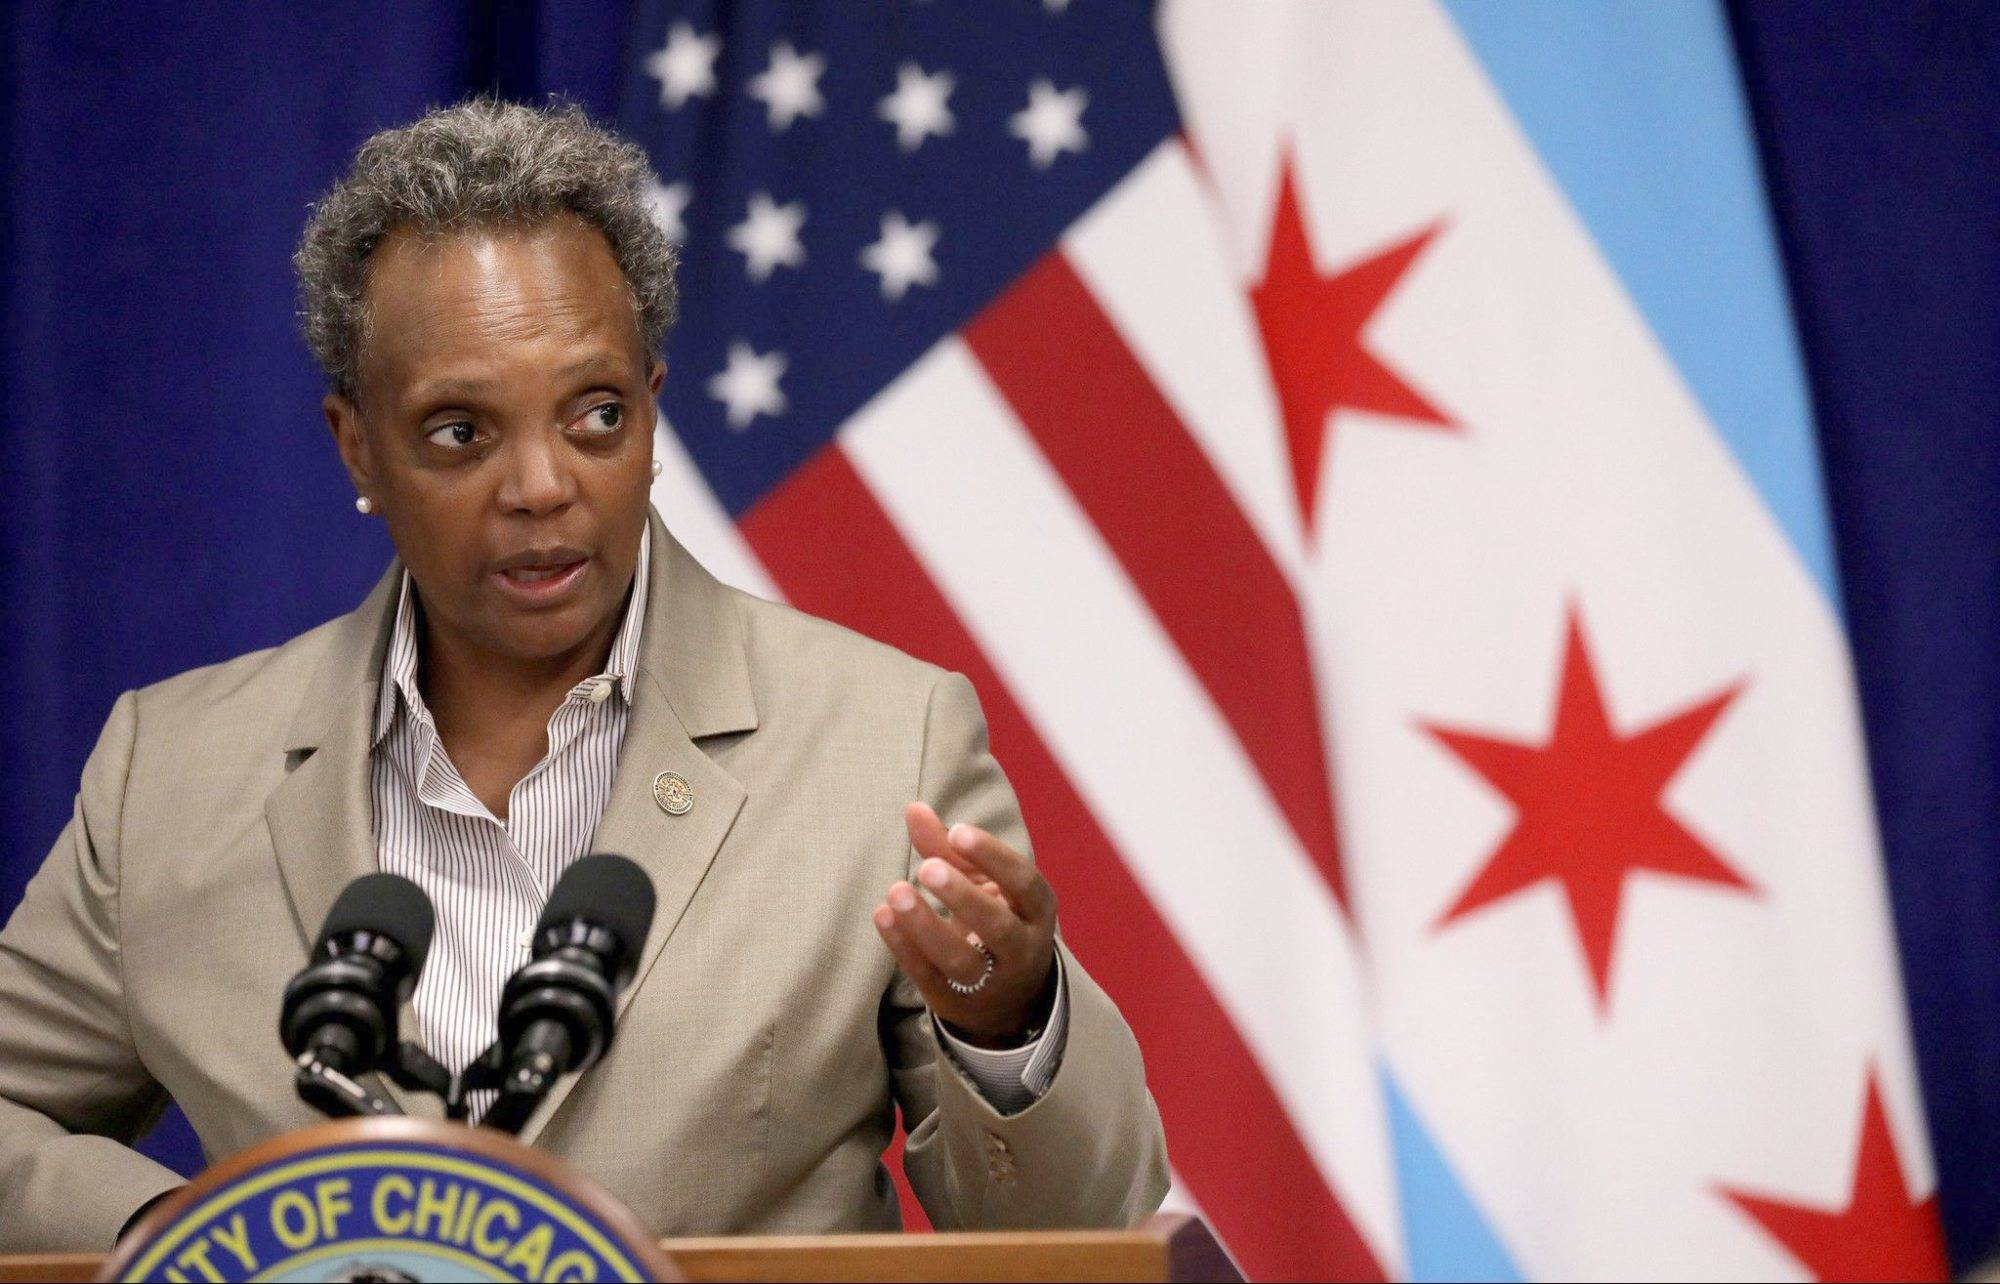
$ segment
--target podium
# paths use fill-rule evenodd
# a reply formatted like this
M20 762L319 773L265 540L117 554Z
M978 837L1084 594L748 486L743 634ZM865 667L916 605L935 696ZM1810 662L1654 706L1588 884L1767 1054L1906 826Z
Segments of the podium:
M607 1190L570 1165L488 1129L399 1118L332 1122L269 1140L220 1163L145 1215L115 1253L0 1256L0 1282L118 1279L364 1278L383 1279L998 1280L1240 1281L1242 1277L1202 1222L1186 1215L1158 1215L1134 1230L685 1238L655 1240Z
M1164 1213L1130 1231L1004 1232L913 1234L868 1234L789 1237L725 1237L660 1240L661 1250L689 1281L1183 1281L1189 1284L1235 1284L1243 1279L1199 1218ZM104 1259L96 1254L0 1256L0 1284L25 1284L29 1281L77 1282L94 1280Z
M688 1280L1150 1280L1211 1284L1235 1284L1243 1279L1205 1225L1185 1214L1160 1214L1136 1230L1023 1230L1019 1232L951 1232L947 1234L831 1234L827 1236L749 1236L660 1241L660 1249ZM99 1254L30 1254L0 1258L0 1284L45 1280L59 1284L95 1279L105 1259Z

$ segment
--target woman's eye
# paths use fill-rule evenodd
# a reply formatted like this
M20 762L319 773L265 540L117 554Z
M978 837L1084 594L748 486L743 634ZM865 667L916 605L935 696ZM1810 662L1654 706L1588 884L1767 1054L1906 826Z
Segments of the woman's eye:
M426 433L426 439L434 444L449 448L462 448L473 444L477 437L477 429L470 422L458 421L440 426Z
M624 409L621 404L613 402L603 404L593 408L585 414L580 422L584 431L594 433L609 433L615 431L622 426Z

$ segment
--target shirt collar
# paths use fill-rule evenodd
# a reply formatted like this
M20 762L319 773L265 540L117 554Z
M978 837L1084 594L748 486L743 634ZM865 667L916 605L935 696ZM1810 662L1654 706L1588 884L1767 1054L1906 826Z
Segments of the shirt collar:
M371 747L379 745L394 724L400 693L403 705L416 712L425 708L418 686L418 640L414 583L406 568L402 576L393 630L385 660ZM651 530L649 523L642 533L628 606L607 658L606 669L572 689L572 697L587 693L589 684L609 678L619 697L630 703L649 591Z

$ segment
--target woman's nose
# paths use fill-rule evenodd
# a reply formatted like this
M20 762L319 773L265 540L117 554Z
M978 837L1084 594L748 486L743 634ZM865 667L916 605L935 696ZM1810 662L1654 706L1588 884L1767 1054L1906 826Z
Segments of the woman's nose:
M575 479L563 457L562 446L554 433L517 434L507 451L506 468L498 498L501 506L509 511L540 515L559 510L574 500L576 491Z

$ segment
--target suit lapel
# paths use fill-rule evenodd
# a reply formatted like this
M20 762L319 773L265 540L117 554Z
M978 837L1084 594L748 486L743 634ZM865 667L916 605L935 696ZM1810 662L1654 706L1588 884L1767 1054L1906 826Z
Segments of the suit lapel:
M285 740L286 777L266 800L265 813L283 885L304 944L309 948L334 900L350 880L378 868L372 833L368 761L376 695L401 567L395 563L360 608L335 623L324 657L295 712Z
M594 835L590 851L624 854L649 874L657 897L656 913L630 985L620 997L617 1012L621 1020L668 940L675 933L747 798L746 789L699 747L709 737L755 730L758 724L741 621L730 591L712 578L668 533L656 513L652 517L652 571L631 712L610 796ZM677 775L688 784L694 805L681 815L669 814L655 799L655 782L663 772ZM564 1077L521 1132L522 1141L532 1143L567 1097L580 1076Z
M305 951L309 950L332 904L350 881L380 868L373 837L369 759L380 674L393 616L402 567L393 565L359 609L335 623L327 651L289 726L285 747L287 775L266 800L265 814L279 872ZM404 1109L427 1115L442 1114L419 1101L407 1101L386 1082L383 1087ZM403 1005L402 1028L415 1029L410 1005Z

